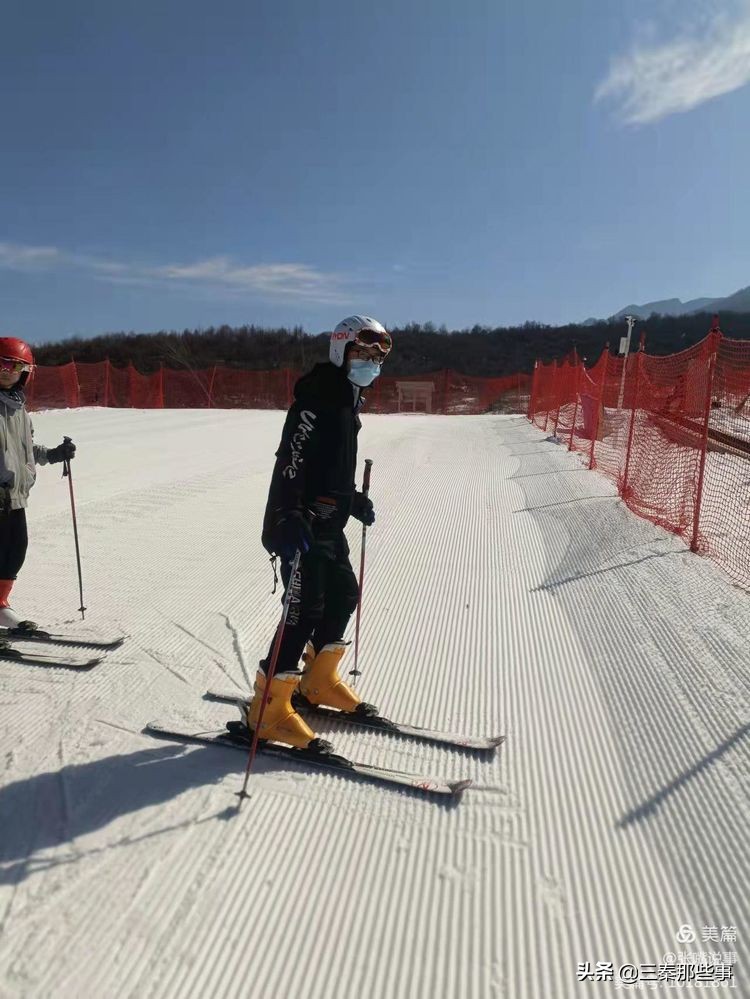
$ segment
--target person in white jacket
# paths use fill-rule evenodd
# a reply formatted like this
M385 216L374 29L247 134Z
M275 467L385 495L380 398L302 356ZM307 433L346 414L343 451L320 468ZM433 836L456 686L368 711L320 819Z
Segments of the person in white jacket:
M12 629L25 624L9 605L9 597L18 574L25 560L28 543L28 537L25 511L30 491L36 479L36 464L50 464L72 459L76 450L75 444L67 439L53 449L34 444L32 423L25 406L24 386L34 366L33 354L28 344L17 338L0 336L0 628Z

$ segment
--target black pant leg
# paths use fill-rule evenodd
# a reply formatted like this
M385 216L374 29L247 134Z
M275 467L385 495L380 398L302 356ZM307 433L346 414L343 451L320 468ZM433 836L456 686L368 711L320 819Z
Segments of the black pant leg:
M358 583L350 562L347 549L339 544L334 557L326 564L325 589L325 597L323 613L312 635L313 648L318 652L326 645L342 639L349 621L357 606L359 593Z
M24 508L13 510L4 515L0 514L0 579L15 579L23 565L25 560L28 545L27 522Z
M314 629L323 616L326 596L326 571L330 557L326 548L316 544L302 556L296 577L292 584L292 594L275 673L297 671L302 653ZM280 569L285 593L290 580L292 563L282 560ZM271 661L277 633L275 633L266 658L261 664L261 668L266 672Z

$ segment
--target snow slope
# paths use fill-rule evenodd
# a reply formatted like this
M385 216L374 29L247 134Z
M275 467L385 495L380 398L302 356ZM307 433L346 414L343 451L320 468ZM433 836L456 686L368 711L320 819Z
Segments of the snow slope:
M0 723L4 732L0 797L0 996L210 997L558 997L615 995L617 982L578 982L577 963L652 964L685 951L736 954L735 995L748 995L748 777L750 601L710 562L690 554L678 539L630 514L607 482L519 417L364 416L360 455L371 457L377 521L369 537L359 690L385 712L413 723L509 736L490 759L323 723L316 727L344 753L383 765L475 780L459 804L452 806L259 757L248 803L235 814L245 759L237 752L172 745L140 734L151 719L188 721L200 729L220 728L232 711L200 700L206 687L247 690L280 611L258 532L282 412L88 410L36 414L36 439L53 445L67 432L80 446L74 469L89 623L128 629L132 640L86 675L0 663ZM31 550L14 595L17 608L42 622L75 622L78 597L67 488L55 468L41 468L30 511ZM725 928L726 942L702 941L706 927ZM692 946L675 941L684 923L698 934ZM349 531L356 565L359 530Z

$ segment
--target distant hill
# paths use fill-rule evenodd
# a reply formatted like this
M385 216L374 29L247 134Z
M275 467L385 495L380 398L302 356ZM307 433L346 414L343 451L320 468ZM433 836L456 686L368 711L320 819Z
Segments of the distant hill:
M620 310L610 318L616 320L621 319L628 315L632 315L638 318L645 319L654 313L665 316L681 316L694 314L700 312L750 312L750 285L728 296L720 298L698 298L683 302L677 298L650 302L643 305L631 304ZM590 320L586 320L584 324L589 325L593 324Z

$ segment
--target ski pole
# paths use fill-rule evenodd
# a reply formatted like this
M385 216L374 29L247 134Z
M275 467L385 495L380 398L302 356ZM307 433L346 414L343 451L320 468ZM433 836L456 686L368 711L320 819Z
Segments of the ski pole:
M282 614L276 634L270 663L267 672L263 695L260 706L258 718L249 752L242 790L237 794L241 801L249 796L246 790L252 766L256 755L262 721L265 710L269 697L271 681L274 677L294 586L298 571L301 557L301 551L297 549L292 563L291 572L284 599Z
M353 687L356 683L356 677L360 676L361 672L358 668L359 642L362 596L364 577L367 526L364 522L362 528L361 551L358 592L358 599L356 611L355 638L355 654L354 667L349 673L354 678ZM365 459L365 469L363 479L363 495L367 500L369 492L371 470L373 459Z
M63 477L68 477L75 545L79 584L80 604L79 610L82 616L82 620L85 620L85 609L83 595L82 575L76 513L73 486L72 474L69 459L64 459L63 464ZM67 437L62 438L66 444L71 442L71 438Z

